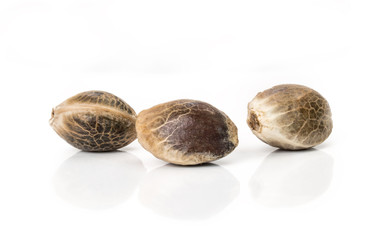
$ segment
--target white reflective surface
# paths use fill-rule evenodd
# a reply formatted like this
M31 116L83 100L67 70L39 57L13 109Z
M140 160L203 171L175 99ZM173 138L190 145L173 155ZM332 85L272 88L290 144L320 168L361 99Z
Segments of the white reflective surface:
M257 202L267 206L276 207L287 207L305 204L323 194L330 186L333 176L333 167L334 161L331 156L321 151L314 149L307 150L296 152L277 150L269 154L264 160L252 177L250 183L251 192L254 198Z
M140 188L139 197L143 205L162 215L178 219L205 219L221 211L236 198L239 193L239 183L236 178L222 167L215 164L205 164L201 166L185 167L169 164L153 170L147 175Z
M63 200L80 207L95 209L102 209L109 208L124 202L132 195L146 171L141 161L133 155L126 152L117 151L109 153L93 153L79 152L65 161L59 168L55 174L53 181L57 193Z
M0 9L0 240L128 240L239 240L384 240L385 193L384 126L385 2L378 0L198 0L194 1L168 0L0 0ZM82 152L71 147L52 130L48 123L52 108L71 96L86 90L102 90L110 92L125 100L137 113L157 104L177 99L195 99L208 102L228 115L237 126L239 133L239 145L232 154L209 165L194 167L177 167L157 159L143 149L137 141L117 152L99 154ZM278 151L257 139L246 125L247 104L258 92L282 83L302 84L317 90L329 101L333 114L334 128L330 138L313 150L296 152Z

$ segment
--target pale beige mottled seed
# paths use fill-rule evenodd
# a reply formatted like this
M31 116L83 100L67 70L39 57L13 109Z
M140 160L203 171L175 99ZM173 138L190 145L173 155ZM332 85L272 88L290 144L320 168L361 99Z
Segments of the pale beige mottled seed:
M237 129L235 125L226 114L207 103L193 100L177 100L170 102L158 105L139 113L136 124L139 143L156 157L163 160L174 164L183 165L195 165L216 160L225 156L234 150L238 144Z
M87 91L76 95L68 99L52 110L50 124L57 134L73 146L84 151L102 152L107 151L112 151L124 147L136 139L135 123L136 119L136 113L127 103L113 94L101 91Z
M310 148L320 144L328 138L332 131L333 125L330 107L326 99L313 89L304 86L292 84L285 84L276 86L259 93L248 105L248 117L247 122L253 133L261 140L269 145L283 149L292 150L297 150Z

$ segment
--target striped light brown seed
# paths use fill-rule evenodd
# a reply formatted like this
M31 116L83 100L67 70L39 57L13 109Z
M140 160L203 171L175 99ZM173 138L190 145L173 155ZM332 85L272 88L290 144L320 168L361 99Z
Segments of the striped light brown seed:
M174 164L183 165L195 165L216 160L227 155L235 149L238 144L237 129L235 125L226 114L207 103L193 100L177 100L170 102L161 104L139 113L136 124L139 143L156 157L163 160Z
M251 130L258 138L269 145L283 149L292 150L297 150L310 148L320 144L328 138L332 131L333 126L331 109L326 99L313 89L304 86L292 84L277 85L260 93L248 104L248 117L247 122Z
M121 148L129 144L136 139L135 123L136 119L136 113L127 103L113 94L101 91L87 91L76 95L68 99L52 110L50 124L57 134L73 146L84 151L100 152L111 151Z

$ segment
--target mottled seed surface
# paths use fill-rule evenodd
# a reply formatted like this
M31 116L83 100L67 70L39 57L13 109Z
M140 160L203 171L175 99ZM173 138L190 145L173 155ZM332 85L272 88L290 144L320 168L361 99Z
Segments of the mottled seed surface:
M57 133L72 146L85 151L110 151L118 149L127 145L136 139L135 123L136 119L136 113L130 106L121 99L112 94L101 91L88 91L76 95L68 99L53 109L50 124Z
M235 149L238 144L237 132L237 128L227 115L207 103L193 100L178 100L158 105L143 111L138 116L136 126L138 136L138 140L143 147L152 153L155 157L175 164L184 165L193 165L218 159L225 156Z
M319 144L326 140L331 133L333 127L331 110L329 105L325 98L313 89L304 86L292 84L286 84L284 85L279 85L258 94L248 105L248 118L247 122L253 133L260 139L266 143L275 147L291 150L296 150L310 148Z

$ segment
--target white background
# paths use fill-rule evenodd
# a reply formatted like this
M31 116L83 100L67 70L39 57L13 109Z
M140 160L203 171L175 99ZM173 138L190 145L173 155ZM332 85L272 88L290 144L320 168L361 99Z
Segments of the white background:
M383 1L327 0L236 0L141 0L69 0L65 1L43 0L1 0L0 5L1 154L0 170L0 239L266 239L384 239L385 204L384 113L383 87L385 59L384 10ZM184 168L167 165L141 148L137 141L115 153L98 154L82 153L59 138L48 124L52 108L72 95L87 90L103 90L113 93L128 102L137 112L163 102L183 98L203 100L226 112L238 127L240 145L231 155L206 167ZM277 152L257 139L246 126L247 104L258 92L280 83L298 83L317 89L329 102L333 111L334 130L329 139L313 151L297 152Z

